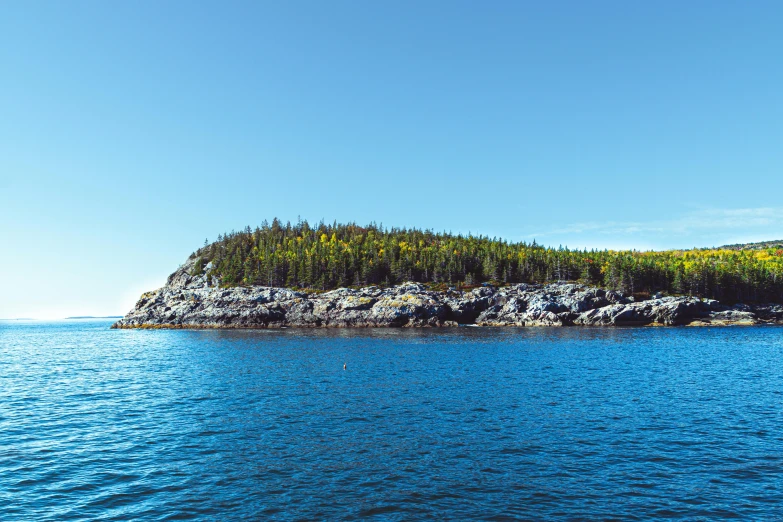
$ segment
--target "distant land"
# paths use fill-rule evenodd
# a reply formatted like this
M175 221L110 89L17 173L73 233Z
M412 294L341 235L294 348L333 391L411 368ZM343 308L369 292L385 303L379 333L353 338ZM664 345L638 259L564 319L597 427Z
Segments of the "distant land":
M194 252L168 279L165 287L142 295L135 308L114 327L257 328L295 326L323 327L497 325L531 326L689 324L697 320L711 324L746 324L783 322L783 249L774 241L708 249L652 251L556 248L492 237L456 234L411 228L385 228L379 225L286 223L276 220L225 234Z
M120 318L123 316L72 316L64 318L70 320L77 319L113 319Z

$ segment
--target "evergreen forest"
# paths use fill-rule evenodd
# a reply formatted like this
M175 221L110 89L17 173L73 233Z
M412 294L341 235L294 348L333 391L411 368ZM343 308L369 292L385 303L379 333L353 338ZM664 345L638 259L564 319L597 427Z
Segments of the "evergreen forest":
M429 284L433 289L468 288L487 283L497 286L518 283L543 283L557 281L577 281L643 297L660 292L673 295L689 295L718 299L725 302L783 302L783 250L775 247L749 250L727 248L657 251L575 250L539 246L535 243L513 242L491 237L442 233L425 230L335 223L312 226L306 221L284 224L275 218L270 225L266 220L260 227L222 235L193 254L197 258L192 273L217 278L222 286L263 285L322 291L340 287L385 286L411 281Z

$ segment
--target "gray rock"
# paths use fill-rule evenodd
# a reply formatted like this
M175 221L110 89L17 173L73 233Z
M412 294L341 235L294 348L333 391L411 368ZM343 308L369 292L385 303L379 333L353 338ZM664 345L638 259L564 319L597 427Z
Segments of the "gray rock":
M600 326L712 324L717 325L770 323L783 324L783 304L725 306L714 300L704 300L692 297L662 297L659 293L651 300L635 302L621 293L572 283L555 283L546 285L522 284L499 288L483 287L466 292L450 289L445 292L428 291L424 285L412 282L385 289L373 286L360 289L340 289L318 294L308 294L287 289L257 286L249 287L220 288L217 280L208 281L206 275L190 276L195 259L190 259L170 276L163 288L143 294L130 312L112 327L119 328L270 328L286 326L305 327L418 327L475 324L485 326Z

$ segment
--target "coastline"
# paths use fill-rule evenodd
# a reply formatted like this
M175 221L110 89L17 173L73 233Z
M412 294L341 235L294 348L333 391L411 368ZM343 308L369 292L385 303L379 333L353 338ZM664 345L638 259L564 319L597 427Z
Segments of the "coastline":
M773 303L725 305L715 300L686 296L658 296L645 300L637 300L620 292L587 286L579 283L519 284L501 287L484 286L465 291L459 290L433 291L418 283L410 282L387 288L372 286L359 289L342 288L322 293L307 293L285 288L258 286L222 288L202 275L191 275L194 262L191 258L169 277L165 286L157 290L144 293L131 311L111 327L118 329L232 329L307 328L449 328L464 325L494 327L529 327L708 326L745 326L783 323L783 305Z
M179 324L156 324L145 323L130 325L121 325L113 324L110 328L121 330L281 330L350 329L370 329L385 328L400 329L411 328L434 329L471 328L502 329L515 328L571 328L575 326L555 326L533 325L529 326L507 325L482 325L470 324L427 326L333 326L329 325L315 326L238 325ZM783 326L783 322L758 322L754 323L742 322L704 322L696 320L690 323L678 325L669 325L657 323L610 325L580 325L576 328L583 329L630 328L693 328L716 327L722 328L739 327L774 327Z

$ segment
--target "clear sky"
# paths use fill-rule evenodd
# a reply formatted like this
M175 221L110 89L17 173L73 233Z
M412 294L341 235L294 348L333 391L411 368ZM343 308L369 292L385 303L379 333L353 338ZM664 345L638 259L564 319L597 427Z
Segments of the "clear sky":
M125 314L142 291L155 288L207 238L271 218L369 222L483 234L558 246L661 249L783 238L783 3L778 1L564 2L342 2L42 1L20 0L0 4L0 318Z

